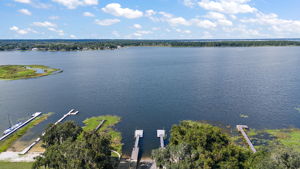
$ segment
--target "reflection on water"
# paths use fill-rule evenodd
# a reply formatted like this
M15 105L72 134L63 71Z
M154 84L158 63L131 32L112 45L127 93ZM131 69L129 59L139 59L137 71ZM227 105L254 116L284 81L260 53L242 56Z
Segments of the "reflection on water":
M300 115L294 107L300 107L300 47L294 47L221 48L168 48L142 47L116 50L71 52L0 52L0 64L46 65L52 67L63 69L63 73L36 79L9 81L0 81L0 132L8 126L7 113L14 120L30 116L34 112L56 112L49 119L37 127L28 136L33 137L42 132L47 123L55 121L72 108L80 110L79 114L67 119L75 120L80 124L87 117L110 114L121 116L122 120L116 128L122 132L125 153L129 153L134 143L133 133L135 129L144 129L143 148L146 155L151 149L159 147L159 140L156 136L156 129L170 129L172 125L186 119L197 120L204 120L227 125L245 124L253 128L278 128L291 126L300 127ZM245 114L249 118L241 118L240 114Z

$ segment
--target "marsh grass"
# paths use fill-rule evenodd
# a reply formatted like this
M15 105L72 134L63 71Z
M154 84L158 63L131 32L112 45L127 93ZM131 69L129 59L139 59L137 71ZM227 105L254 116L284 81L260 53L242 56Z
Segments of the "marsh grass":
M113 116L108 115L104 116L92 117L85 120L82 122L86 125L83 128L84 131L93 131L99 124L102 120L106 120L102 126L97 132L102 132L106 133L110 135L112 139L112 146L114 150L121 154L122 152L122 144L121 142L122 138L121 133L115 130L114 127L116 124L120 122L121 118L117 116ZM114 154L113 154L114 156L116 155Z

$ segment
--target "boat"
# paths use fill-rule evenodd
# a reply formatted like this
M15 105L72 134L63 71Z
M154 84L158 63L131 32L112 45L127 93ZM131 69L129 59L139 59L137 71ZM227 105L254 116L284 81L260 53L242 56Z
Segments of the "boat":
M16 124L7 129L3 132L3 135L5 135L9 133L23 124L23 122L20 122Z

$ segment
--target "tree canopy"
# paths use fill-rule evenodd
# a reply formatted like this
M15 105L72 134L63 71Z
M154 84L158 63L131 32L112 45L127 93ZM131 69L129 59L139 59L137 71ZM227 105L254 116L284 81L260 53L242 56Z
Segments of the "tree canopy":
M109 169L113 168L113 163L111 157L111 141L110 136L104 133L92 132L88 132L82 131L81 127L80 127L73 122L66 122L54 126L50 125L46 131L46 134L42 137L43 145L46 149L42 156L38 157L33 165L33 169L37 169L41 167L57 169Z
M228 168L233 169L246 168L247 160L251 155L250 151L234 144L233 144L228 136L222 132L220 128L207 124L190 121L183 121L178 125L174 125L171 130L170 144L163 149L158 149L153 151L152 155L156 162L159 168L163 168L164 167L168 169L186 169L203 168L207 169L214 168L214 169L221 168Z

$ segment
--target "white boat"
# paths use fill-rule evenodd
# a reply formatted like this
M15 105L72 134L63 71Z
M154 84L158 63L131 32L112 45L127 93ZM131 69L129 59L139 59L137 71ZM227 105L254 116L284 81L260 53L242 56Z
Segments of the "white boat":
M23 124L23 122L20 122L7 129L3 132L3 135L7 134L17 128Z

